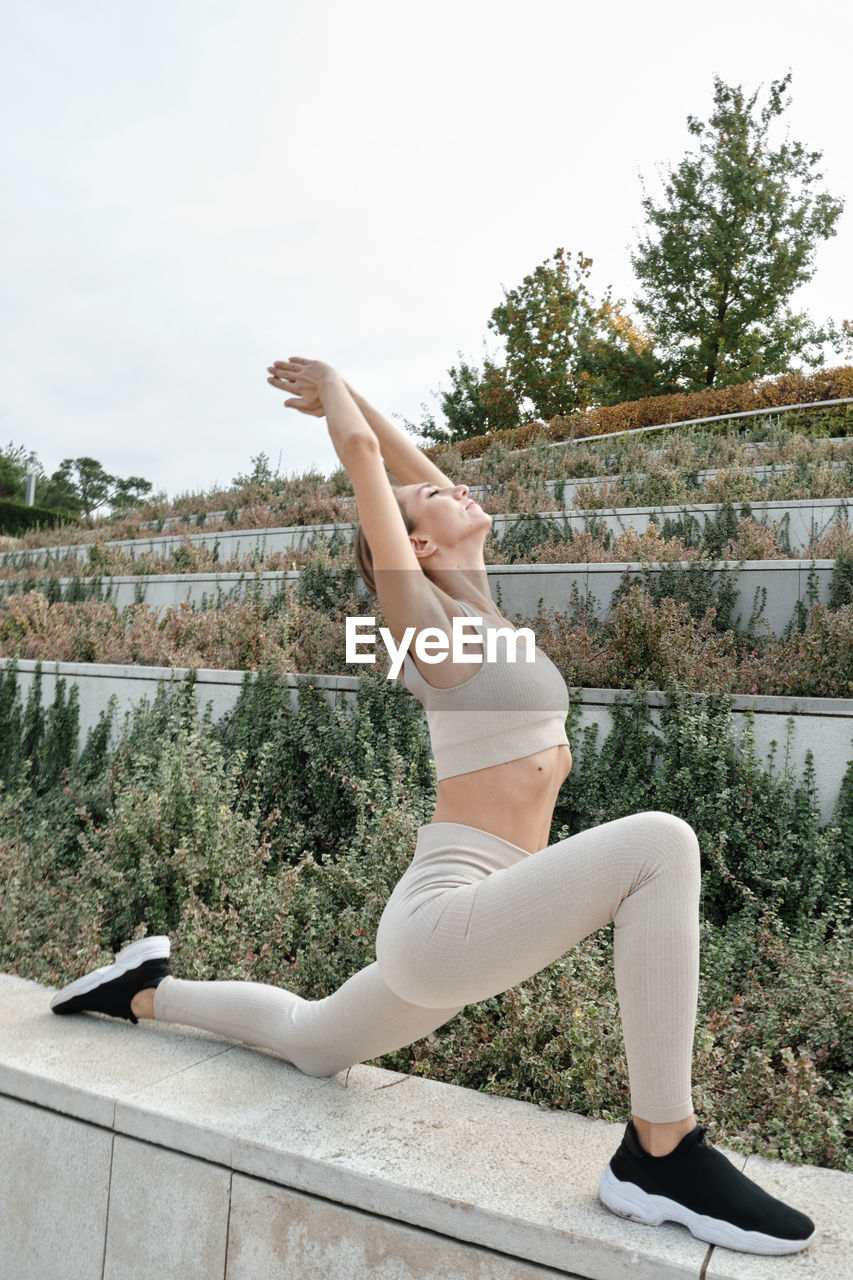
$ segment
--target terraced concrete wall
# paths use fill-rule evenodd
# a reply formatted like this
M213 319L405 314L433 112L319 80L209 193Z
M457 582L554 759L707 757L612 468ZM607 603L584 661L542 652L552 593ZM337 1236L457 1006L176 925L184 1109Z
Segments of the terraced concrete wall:
M747 727L747 711L753 714L756 751L759 759L766 760L774 741L778 744L773 767L778 771L784 767L789 720L791 724L789 763L799 781L807 750L812 752L817 773L816 781L821 822L828 823L849 761L853 758L853 699L784 698L739 695L733 699L733 725L738 738ZM116 697L120 717L144 697L152 702L160 682L184 678L186 671L146 667L53 663L42 663L43 701L51 702L58 678L77 685L80 699L81 743L107 706L111 695ZM213 719L217 720L236 704L244 674L240 671L203 670L198 670L196 687L200 709L210 705ZM599 742L611 731L613 703L626 696L622 690L581 689L571 695L581 706L580 728L596 723L599 727ZM358 680L348 676L313 676L312 683L332 702L354 698ZM35 661L18 662L18 685L25 698L34 678ZM654 723L658 723L663 694L651 692L646 695ZM286 676L292 699L296 699L296 677Z
M355 523L335 523L217 531L113 541L95 545L126 550L133 559L149 556L164 560L185 544L214 553L222 564L234 558L254 557L260 562L269 555L307 549L317 543L335 538L344 543L353 542ZM592 526L617 534L630 528L642 533L653 521L660 529L665 519L676 520L691 516L700 528L720 511L720 503L691 503L618 508L612 507L578 510L572 505L571 496L563 495L563 510L536 512L542 519L553 521L561 531L581 532ZM847 497L795 500L734 502L736 514L748 507L754 520L771 528L778 526L789 540L792 554L807 548L812 539L821 537L833 524L849 519L851 500ZM90 542L47 549L40 548L0 554L0 562L9 561L19 564L45 564L67 555L73 555L84 570L89 561ZM499 540L523 516L513 513L493 515L492 531ZM559 482L547 482L551 491ZM577 488L581 482L564 482Z
M487 565L490 588L503 613L535 617L541 601L549 611L564 612L570 608L574 591L584 601L593 596L598 616L609 616L613 594L628 573L633 580L647 576L653 580L680 565L636 562L599 563ZM762 609L758 631L779 637L792 619L798 600L806 607L812 598L825 603L829 600L835 560L758 560L737 562L718 562L712 571L733 583L735 620L745 626L758 602ZM298 571L256 573L215 573L120 576L100 578L100 588L120 611L139 600L159 610L188 603L196 607L211 607L224 601L244 599L252 593L266 599L297 583ZM370 614L370 599L359 581L357 587ZM72 581L64 578L59 582L65 591ZM690 568L690 561L679 567Z

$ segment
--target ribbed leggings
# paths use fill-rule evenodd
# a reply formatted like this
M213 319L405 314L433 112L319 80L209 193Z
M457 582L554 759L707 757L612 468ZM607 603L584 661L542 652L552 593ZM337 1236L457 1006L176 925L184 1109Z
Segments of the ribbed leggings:
M680 1121L691 1114L691 1065L698 982L699 849L695 833L685 821L665 812L645 812L612 821L562 840L533 854L481 829L442 821L419 827L413 860L394 890L378 925L375 962L353 976L329 997L312 1002L273 986L243 982L192 982L168 978L155 989L155 1018L207 1030L252 1045L270 1049L308 1075L325 1076L407 1045L429 1034L468 1004L498 994L535 974L599 927L614 921L615 970L634 1114L651 1122Z

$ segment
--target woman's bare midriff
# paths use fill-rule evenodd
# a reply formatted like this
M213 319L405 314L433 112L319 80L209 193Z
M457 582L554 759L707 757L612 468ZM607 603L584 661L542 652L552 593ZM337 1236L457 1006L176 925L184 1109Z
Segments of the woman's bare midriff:
M553 811L560 788L571 770L572 759L569 746L561 744L520 759L443 779L438 783L436 807L430 822L453 822L481 828L532 853L548 846Z
M561 744L509 762L449 777L438 783L435 809L431 822L453 822L479 828L517 845L532 854L548 845L553 810L561 787L572 769L571 747ZM446 659L420 674L437 687L448 688L457 686L471 676L472 664L456 664ZM443 602L448 611L448 625L456 610L463 612L451 597L444 596ZM508 621L495 613L483 613L493 625L512 627Z

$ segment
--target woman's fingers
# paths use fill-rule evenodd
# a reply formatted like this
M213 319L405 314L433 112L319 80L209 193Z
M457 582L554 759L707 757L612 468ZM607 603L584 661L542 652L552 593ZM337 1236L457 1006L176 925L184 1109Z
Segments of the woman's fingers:
M268 383L277 389L290 393L291 398L283 402L285 407L294 408L303 413L319 417L325 416L325 411L318 393L318 387L321 380L333 368L323 362L293 355L289 360L277 360L268 366Z
M319 363L303 357L293 356L286 361L274 361L270 367L270 371L282 369L291 369L295 367L304 366L313 363Z

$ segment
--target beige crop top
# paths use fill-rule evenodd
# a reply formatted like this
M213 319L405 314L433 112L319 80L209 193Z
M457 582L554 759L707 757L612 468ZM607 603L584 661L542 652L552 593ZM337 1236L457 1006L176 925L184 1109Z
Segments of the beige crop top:
M483 661L470 678L454 688L441 689L426 682L408 651L400 675L407 689L424 705L438 780L522 758L549 747L569 743L564 724L569 710L569 691L558 669L538 647L534 662L527 663L525 641L517 643L515 662L508 661L509 637L495 635L496 661L486 661L486 646L483 642ZM467 654L477 652L471 641L499 628L484 620L478 627L465 629ZM480 617L472 606L457 602L468 617Z

